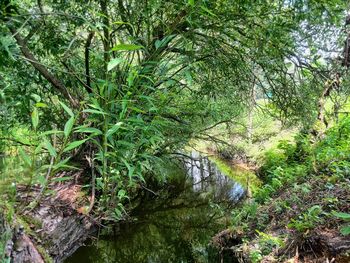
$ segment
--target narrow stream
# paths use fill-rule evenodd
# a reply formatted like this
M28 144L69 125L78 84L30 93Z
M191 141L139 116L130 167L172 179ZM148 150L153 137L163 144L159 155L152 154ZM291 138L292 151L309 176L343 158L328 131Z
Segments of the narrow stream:
M165 190L157 196L140 204L131 215L135 220L131 222L119 224L115 235L100 235L98 239L90 244L79 248L71 257L67 259L65 263L98 263L102 262L139 263L148 262L152 263L175 262L220 262L218 252L209 246L211 237L228 226L230 218L230 209L245 196L246 191L243 186L223 173L214 162L192 151L191 158L184 158L184 169L173 169L175 175Z

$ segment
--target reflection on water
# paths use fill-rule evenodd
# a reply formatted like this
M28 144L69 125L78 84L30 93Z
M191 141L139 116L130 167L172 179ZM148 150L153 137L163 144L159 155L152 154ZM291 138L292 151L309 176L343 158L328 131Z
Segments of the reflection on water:
M116 235L110 236L100 236L98 240L90 245L80 248L73 256L65 261L69 263L110 262L140 263L147 262L153 263L164 262L220 262L217 253L208 246L211 237L226 227L227 214L232 206L244 197L245 191L241 185L233 181L220 172L216 165L207 158L193 152L190 158L184 158L185 169L177 169L176 175L166 189L157 196L150 198L142 198L138 206L132 214L136 221L119 224Z
M187 169L187 173L192 181L193 185L193 190L196 191L207 192L211 191L216 199L221 201L225 200L229 200L234 203L238 201L244 195L245 191L243 187L239 183L235 182L221 172L215 163L211 162L206 156L202 156L197 152L193 151L190 158L184 160Z

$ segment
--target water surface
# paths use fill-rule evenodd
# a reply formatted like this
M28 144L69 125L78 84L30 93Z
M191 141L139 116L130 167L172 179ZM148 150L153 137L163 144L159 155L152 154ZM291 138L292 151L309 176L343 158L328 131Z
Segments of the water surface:
M195 152L191 152L191 158L184 158L184 169L175 169L176 175L163 192L158 195L140 202L138 206L131 214L133 221L119 224L114 235L99 236L97 240L86 246L80 248L65 262L70 263L100 263L104 262L129 263L198 262L220 262L218 252L208 245L212 236L228 226L230 210L247 192L243 186L224 174L213 161L201 156Z

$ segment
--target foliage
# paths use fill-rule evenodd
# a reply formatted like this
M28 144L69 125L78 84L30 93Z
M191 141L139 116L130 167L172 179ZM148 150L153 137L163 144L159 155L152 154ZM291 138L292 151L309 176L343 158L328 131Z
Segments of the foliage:
M310 207L306 212L302 214L296 219L292 219L291 221L288 225L289 228L293 228L297 230L298 232L303 233L307 232L309 230L314 228L319 224L322 222L321 216L323 212L321 207L319 205L315 205L315 206Z
M257 231L258 235L259 235L258 239L259 245L261 249L263 255L267 255L271 253L273 249L282 247L285 245L283 241L280 237L275 237L271 235L267 234L263 232Z
M263 257L260 250L252 250L254 251L250 251L249 257L252 262L252 263L256 263L261 262L261 261Z
M266 153L264 164L260 171L261 175L264 179L265 185L256 193L256 197L259 202L264 202L269 198L284 185L290 185L295 182L300 176L304 177L314 172L323 173L334 176L347 178L348 164L348 154L349 144L348 135L350 134L349 125L349 118L344 118L339 124L328 130L326 137L315 145L311 145L309 136L300 134L295 137L295 145L287 141L281 141L278 147L280 151L273 150Z
M349 213L337 212L333 212L333 215L336 217L348 222L350 222L350 215ZM341 234L344 235L349 235L350 233L350 225L346 226L345 226L340 229Z
M299 45L307 42L310 50L322 49L321 40L328 34L336 34L344 15L345 1L333 1L320 4L314 1L293 1L286 3L279 1L260 2L253 1L235 2L223 0L218 2L199 1L135 1L131 0L67 1L26 1L8 0L1 3L0 47L1 133L7 141L13 139L7 131L19 128L31 129L29 143L20 152L28 177L28 184L39 181L44 191L51 181L70 179L54 177L61 169L74 169L73 161L94 170L85 176L91 192L95 191L100 210L106 220L119 218L129 193L153 180L166 180L162 175L155 176L154 169L162 159L183 148L192 139L216 140L208 132L219 123L231 123L244 114L249 103L252 87L256 86L260 97L267 100L275 115L299 119L303 116L315 116L316 102L325 78L331 77L331 71L318 61L317 51L305 56ZM283 183L276 173L273 188ZM299 167L298 173L305 168Z
M348 235L349 229L348 225L349 217L347 200L342 197L349 195L350 190L348 182L349 178L347 174L349 153L348 141L349 129L349 117L344 117L326 132L323 138L313 143L311 137L302 133L296 136L294 142L282 141L277 149L266 153L265 164L260 171L264 183L262 187L254 193L253 198L232 211L232 218L231 225L237 235L244 237L247 241L245 246L250 249L249 258L253 261L255 257L260 261L266 255L279 257L290 246L302 248L305 244L314 238L314 234L326 228L337 230L339 227L341 235ZM281 245L273 244L270 236L275 237L281 241ZM273 249L278 247L282 248L277 252ZM342 225L342 221L347 222Z

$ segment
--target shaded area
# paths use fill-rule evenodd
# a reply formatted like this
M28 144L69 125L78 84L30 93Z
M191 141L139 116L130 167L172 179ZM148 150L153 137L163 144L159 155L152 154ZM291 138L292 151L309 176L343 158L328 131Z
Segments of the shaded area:
M219 252L209 246L211 237L228 225L228 212L245 194L245 189L240 185L221 173L217 166L206 157L202 157L194 151L190 157L184 159L185 169L177 169L176 174L166 191L155 198L143 202L132 212L133 222L119 224L115 235L100 236L98 240L85 247L81 247L73 256L66 261L70 263L85 262L215 262L221 261Z

